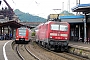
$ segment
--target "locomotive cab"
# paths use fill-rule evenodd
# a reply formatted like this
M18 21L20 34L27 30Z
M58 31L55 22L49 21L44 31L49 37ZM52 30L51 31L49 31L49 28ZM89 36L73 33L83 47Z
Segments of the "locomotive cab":
M51 24L50 28L51 26L50 30L51 28L49 36L50 38L49 37L49 42L50 46L55 48L56 49L63 49L65 47L66 50L68 48L69 34L69 28L67 24L59 23L61 24Z
M29 42L30 40L30 30L27 28L21 28L23 27L19 28L16 30L16 37L15 41L16 43L19 42Z

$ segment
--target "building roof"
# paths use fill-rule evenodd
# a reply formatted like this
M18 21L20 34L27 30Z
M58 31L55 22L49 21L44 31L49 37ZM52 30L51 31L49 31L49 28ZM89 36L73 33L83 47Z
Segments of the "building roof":
M90 13L90 4L80 4L72 8L72 11L75 12L81 12L86 13Z
M77 15L75 16L60 16L59 19L77 19L84 18L84 16L82 15Z

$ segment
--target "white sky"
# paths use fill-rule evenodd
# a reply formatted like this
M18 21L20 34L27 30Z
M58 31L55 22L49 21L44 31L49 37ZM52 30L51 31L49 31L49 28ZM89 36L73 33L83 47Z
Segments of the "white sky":
M76 6L76 0L10 0L6 0L9 4L14 10L17 9L18 9L23 12L29 13L35 15L45 18L47 18L49 14L56 14L62 12L62 10L68 10L69 12L69 3L68 2L70 1L70 12L72 12L71 9L72 7ZM82 4L86 4L90 3L90 0L80 0L81 5ZM2 2L1 6L5 6L5 4L6 3ZM54 9L62 9L60 10L52 10ZM0 0L2 1L4 0ZM63 4L63 2L64 2L64 3Z

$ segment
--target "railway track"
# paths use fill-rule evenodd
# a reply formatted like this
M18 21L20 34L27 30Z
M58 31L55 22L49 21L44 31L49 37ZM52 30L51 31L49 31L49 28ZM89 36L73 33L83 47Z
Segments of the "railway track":
M74 55L69 53L63 52L57 52L51 51L47 49L42 47L41 45L41 47L34 42L30 42L29 44L16 44L12 46L16 48L12 48L17 52L18 56L22 59L20 60L88 60L90 59L83 58L79 56Z
M75 55L68 52L59 52L61 51L58 52L52 51L39 45L40 47L52 53L62 57L68 60L90 60L90 59L82 57L82 56Z
M41 60L39 58L34 55L34 54L30 52L31 51L27 49L26 44L14 44L13 47L13 49L17 54L20 58L22 60Z
M30 50L37 56L42 60L68 60L59 56L57 56L57 55L45 50L46 49L43 49L35 43L31 43L27 46L29 49Z
M32 43L31 44L16 44L11 47L14 47L13 50L17 53L21 60L58 60L58 59L61 59L61 60L68 60L61 57L60 56L56 56L56 55L51 53L41 48L39 48L39 46L38 46L36 44L35 45ZM39 58L36 58L39 57ZM36 56L38 56L36 57ZM28 52L29 52L29 53ZM32 53L31 53L32 52ZM30 54L29 53L30 53Z
M34 54L30 52L31 51L27 49L26 46L27 45L22 44L18 44L16 48L17 53L19 57L23 60L41 60L39 58L34 55Z
M25 48L28 53L36 59L39 60L41 59L36 56L31 52L30 51L30 50L26 48L26 45L24 45Z

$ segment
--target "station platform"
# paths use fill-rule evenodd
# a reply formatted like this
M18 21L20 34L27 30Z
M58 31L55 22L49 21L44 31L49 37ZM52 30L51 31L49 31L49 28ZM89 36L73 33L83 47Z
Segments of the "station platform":
M77 55L80 56L84 57L90 60L90 43L86 43L79 41L75 42L77 41L69 41L69 52Z
M69 41L69 46L72 47L85 50L90 51L90 43L79 42L73 41Z

